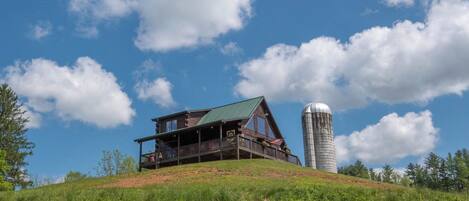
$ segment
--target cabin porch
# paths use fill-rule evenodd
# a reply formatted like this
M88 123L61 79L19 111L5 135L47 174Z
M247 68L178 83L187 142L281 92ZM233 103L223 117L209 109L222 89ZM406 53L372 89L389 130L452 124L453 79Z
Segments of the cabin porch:
M294 164L301 165L298 157L276 147L268 144L259 142L254 138L246 136L239 132L238 123L234 124L222 124L184 130L167 134L157 135L152 138L145 139L138 142L140 147L139 170L143 168L148 169L152 169L183 164L211 161L219 160L264 158L289 162ZM142 147L143 143L154 143L154 150L143 154Z

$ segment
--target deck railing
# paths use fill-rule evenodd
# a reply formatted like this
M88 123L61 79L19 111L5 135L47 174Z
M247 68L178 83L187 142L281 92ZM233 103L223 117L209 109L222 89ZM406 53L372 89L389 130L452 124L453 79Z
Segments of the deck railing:
M204 141L200 142L200 151L198 143L191 144L187 145L183 145L179 147L179 153L177 152L177 148L172 148L168 146L160 147L160 150L157 152L142 154L141 159L142 165L151 164L156 164L156 161L164 161L175 160L179 157L180 158L192 156L196 156L199 154L203 154L211 152L215 152L220 150L220 139L211 139L213 140ZM299 165L301 165L299 160L297 156L291 154L277 148L255 141L255 140L240 136L229 138L224 138L221 142L221 149L236 148L236 139L238 139L238 144L240 148L247 149L253 153L266 158L275 159L285 161Z
M239 136L239 146L242 147L246 148L253 152L258 154L259 155L263 155L273 159L281 160L300 165L300 161L297 156L293 155L275 147L270 146L266 144L261 143L245 137Z

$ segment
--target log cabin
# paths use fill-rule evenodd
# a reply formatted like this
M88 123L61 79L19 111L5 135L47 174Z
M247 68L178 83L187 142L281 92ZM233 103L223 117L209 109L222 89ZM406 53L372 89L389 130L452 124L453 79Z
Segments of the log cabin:
M134 140L139 144L139 172L143 169L153 169L177 165L218 160L232 160L261 158L284 161L299 165L301 165L300 161L297 156L293 155L287 145L264 97L263 96L208 109L189 110L158 117L151 120L155 123L155 134ZM143 154L142 147L145 143L149 143L151 148L149 152Z

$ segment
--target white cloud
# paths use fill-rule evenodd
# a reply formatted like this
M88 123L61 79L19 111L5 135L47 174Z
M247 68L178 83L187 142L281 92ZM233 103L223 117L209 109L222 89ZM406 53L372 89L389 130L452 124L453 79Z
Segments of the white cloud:
M184 47L193 47L198 45L210 43L215 38L232 30L238 30L242 28L244 23L244 19L250 15L250 0L201 0L197 1L187 0L182 2L156 0L142 0L139 8L139 12L141 20L138 30L138 34L135 40L135 44L140 50L166 51Z
M96 37L99 32L97 26L101 23L108 21L116 20L120 18L124 17L132 13L138 4L138 0L71 0L69 4L68 8L70 12L76 14L78 18L77 26L76 28L79 33L86 37Z
M224 45L224 46L220 48L220 52L224 55L232 56L238 54L242 52L242 49L237 45L238 44L234 42L230 42Z
M160 77L151 82L150 82L145 79L139 82L135 85L135 89L138 95L138 98L142 100L146 100L150 99L156 104L162 107L170 107L175 105L175 101L173 99L171 92L172 88L172 84L165 78L164 77Z
M98 31L97 27L100 23L118 19L129 15L134 12L138 14L140 20L137 35L134 41L135 45L141 50L161 52L187 47L194 47L212 42L213 39L232 30L238 30L243 27L245 19L250 17L251 13L251 0L203 0L193 1L189 0L181 1L151 0L72 0L69 5L69 11L77 15L79 19L78 24L78 28L86 34L93 36L97 35Z
M401 6L408 7L413 6L415 4L415 0L384 0L385 4L388 6L393 7L397 7Z
M433 150L438 140L438 129L433 126L431 111L425 111L420 113L416 113L410 112L401 117L394 113L384 116L377 124L371 125L360 131L356 131L347 136L337 136L335 140L337 153L337 158L338 162L343 162L352 161L357 159L371 163L390 163L409 156L422 156Z
M26 99L25 105L36 112L40 113L53 112L65 120L77 120L104 128L117 126L122 124L127 125L131 123L131 120L135 113L131 106L131 102L126 93L122 91L113 74L102 69L101 65L89 57L80 57L73 66L60 66L53 61L40 58L24 62L18 62L14 65L7 67L4 76L2 80L11 86L18 95Z
M52 34L52 30L53 28L52 24L48 21L39 21L33 26L31 26L30 35L32 39L39 40L51 34Z
M23 105L22 109L25 111L25 116L28 120L27 125L26 123L26 128L32 129L33 128L39 128L41 125L42 118L41 114L40 114L36 112L31 111L28 107Z
M269 99L279 101L295 101L299 102L322 101L327 103L337 110L363 106L372 101L391 104L402 103L425 103L436 97L449 94L456 94L460 95L469 88L469 58L467 54L469 50L469 2L461 0L453 0L433 3L428 13L424 23L407 21L397 22L391 27L374 27L355 34L345 44L331 37L314 38L298 47L282 44L278 44L268 48L263 56L244 63L239 67L241 79L235 87L235 93L245 97L251 97L265 94Z
M362 16L366 16L373 15L379 13L379 10L377 9L366 8L362 13L359 14Z
M240 73L243 78L235 87L235 91L243 96L248 97L260 95L266 95L269 100L284 101L294 101L307 102L314 98L317 101L324 101L333 106L354 104L359 101L349 100L355 97L336 86L336 82L339 78L340 66L343 62L345 55L342 47L339 42L331 38L317 38L305 44L302 44L300 48L281 44L269 47L262 58L252 60L240 66Z
M69 4L69 9L71 12L78 13L84 17L88 17L97 20L106 20L125 16L131 13L135 9L138 4L138 0L71 0Z
M135 80L140 80L144 79L153 75L157 75L162 73L163 72L162 67L162 65L158 62L151 59L147 59L132 73Z

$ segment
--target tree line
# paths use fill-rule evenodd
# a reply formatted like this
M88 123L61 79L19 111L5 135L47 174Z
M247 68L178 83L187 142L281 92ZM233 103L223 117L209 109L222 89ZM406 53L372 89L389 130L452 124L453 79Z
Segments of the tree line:
M117 149L110 151L103 151L100 159L96 168L96 176L113 176L126 174L133 173L137 172L138 168L137 164L131 156L123 154ZM92 177L91 175L84 174L80 172L76 171L69 171L64 178L64 183L72 182ZM41 184L37 185L40 186Z
M403 173L399 173L389 165L384 165L381 171L378 172L371 168L367 168L362 162L358 160L353 164L346 166L340 167L338 171L341 174L364 178L381 182L392 183L415 187L420 187L450 192L469 192L469 152L466 148L461 150L457 150L454 154L450 153L445 157L441 157L434 153L430 153L425 159L423 164L413 163L409 164Z
M109 151L103 151L101 157L98 162L95 168L95 174L87 174L77 171L70 171L64 176L62 180L57 181L57 178L33 178L30 187L34 188L59 182L67 183L95 177L112 176L128 174L137 172L138 168L137 164L132 156L126 155L122 153L117 149Z
M354 164L346 166L341 167L338 169L338 173L341 174L358 177L368 179L375 181L389 183L399 184L409 186L411 181L410 182L409 178L403 175L394 169L394 168L387 164L382 167L380 171L372 168L367 168L363 162L358 159Z

